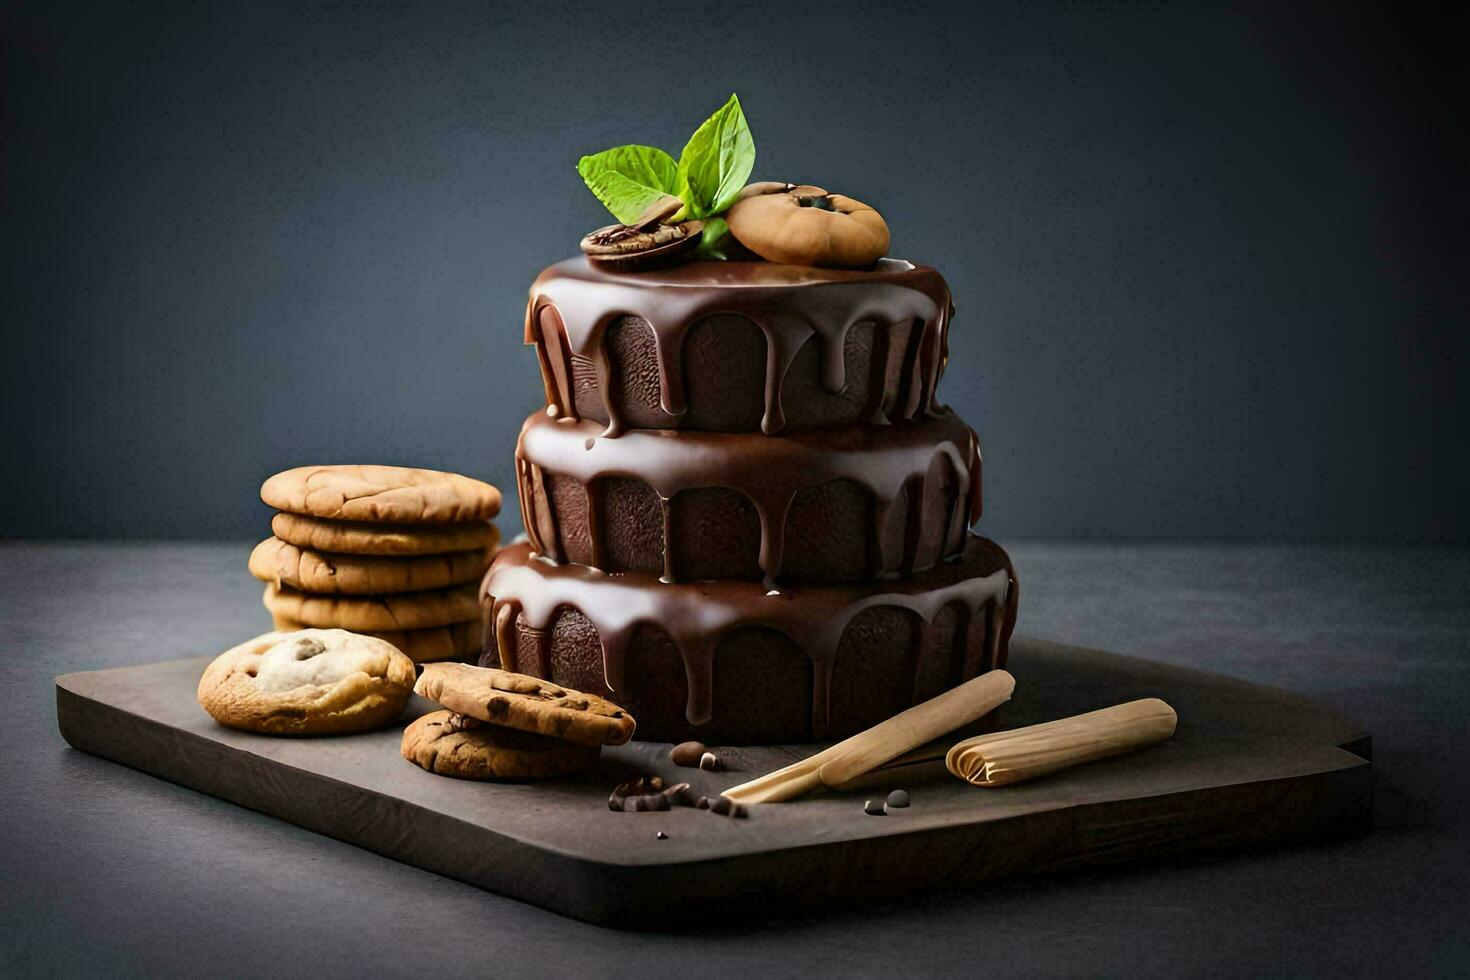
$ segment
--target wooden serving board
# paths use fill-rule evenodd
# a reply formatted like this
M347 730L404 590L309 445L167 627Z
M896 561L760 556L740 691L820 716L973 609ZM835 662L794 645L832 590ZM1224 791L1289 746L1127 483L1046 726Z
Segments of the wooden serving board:
M1364 831L1371 825L1370 737L1342 715L1284 691L1130 657L1016 637L1010 649L1017 696L1002 709L1001 728L1030 724L1146 696L1161 696L1177 709L1180 723L1173 739L1145 750L1003 789L979 790L949 776L908 784L913 806L890 816L867 816L863 793L814 795L797 802L753 807L749 819L737 820L687 808L651 813L612 813L605 802L613 785L637 773L657 774L709 795L804 756L815 746L715 748L732 771L710 773L673 767L663 743L638 743L606 750L599 770L573 780L538 784L483 784L433 776L400 758L398 728L357 736L298 739L259 736L220 728L196 705L195 688L209 657L65 675L56 680L60 731L72 746L405 862L586 921L622 928L658 928L792 907L812 909L879 900L905 891L1148 858L1262 845ZM416 698L404 720L432 707Z

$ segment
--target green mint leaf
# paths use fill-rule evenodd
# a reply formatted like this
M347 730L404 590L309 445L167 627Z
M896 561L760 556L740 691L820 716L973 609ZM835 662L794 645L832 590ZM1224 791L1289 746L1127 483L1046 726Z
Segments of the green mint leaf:
M580 158L577 169L587 186L621 223L632 224L660 198L677 193L680 183L677 164L669 154L657 148L637 145L625 145Z
M721 213L733 203L752 171L755 158L754 142L736 95L732 95L729 100L697 129L683 149L677 166L678 188L675 192L684 200L692 217L701 218Z

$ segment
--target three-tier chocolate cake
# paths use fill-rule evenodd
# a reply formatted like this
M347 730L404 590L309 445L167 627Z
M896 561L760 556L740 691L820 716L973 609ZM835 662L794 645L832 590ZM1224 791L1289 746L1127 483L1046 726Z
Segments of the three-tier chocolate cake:
M862 271L753 261L697 261L653 271L617 271L577 258L545 270L532 286L524 339L537 348L549 403L525 422L517 449L518 487L528 541L503 550L483 580L486 644L481 661L609 697L637 717L639 738L737 743L819 739L851 734L1003 662L1018 600L1014 571L1002 548L968 532L981 513L981 459L973 430L935 397L945 364L952 303L947 285L934 269L884 258Z

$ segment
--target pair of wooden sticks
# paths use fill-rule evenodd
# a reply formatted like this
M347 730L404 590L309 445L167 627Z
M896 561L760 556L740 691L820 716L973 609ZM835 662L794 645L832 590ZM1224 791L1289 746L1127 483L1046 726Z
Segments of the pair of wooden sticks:
M775 803L789 801L819 787L846 789L880 767L983 717L1009 699L1015 688L1014 677L1005 671L994 669L799 762L725 791L723 795L740 803ZM1177 718L1173 709L1159 699L1145 699L1018 730L977 736L958 742L944 753L945 764L951 773L978 786L1000 786L1151 744L1172 736Z

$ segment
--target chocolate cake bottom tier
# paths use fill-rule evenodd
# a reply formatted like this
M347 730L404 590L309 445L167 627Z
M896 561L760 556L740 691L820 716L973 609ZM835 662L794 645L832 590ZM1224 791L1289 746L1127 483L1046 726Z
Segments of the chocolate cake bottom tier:
M670 741L697 738L712 743L747 744L828 739L855 733L985 671L1003 666L1016 614L1018 589L1011 561L998 544L971 536L960 558L908 580L867 585L812 585L769 591L757 582L729 581L670 584L644 573L608 574L582 565L554 565L522 543L501 551L483 581L480 596L486 624L482 665L499 666L611 699L637 718L636 739Z
M932 418L890 426L855 426L827 432L790 435L632 430L617 438L601 438L597 424L554 419L539 411L524 423L517 449L519 493L526 530L537 552L555 561L590 565L608 572L649 572L670 582L734 578L781 582L848 582L921 572L963 551L969 526L980 518L981 460L976 434L954 412L946 411Z

